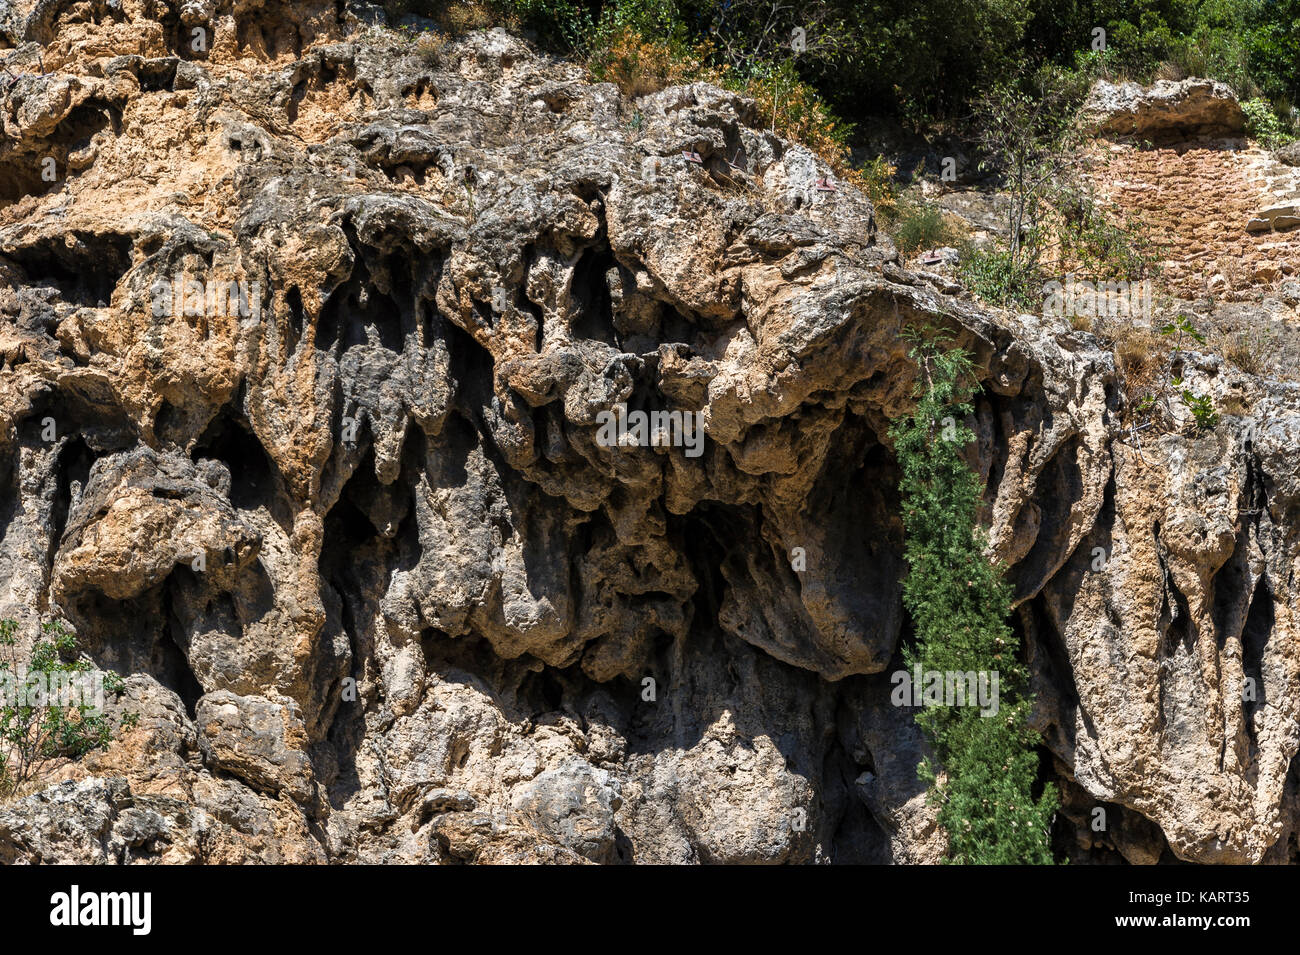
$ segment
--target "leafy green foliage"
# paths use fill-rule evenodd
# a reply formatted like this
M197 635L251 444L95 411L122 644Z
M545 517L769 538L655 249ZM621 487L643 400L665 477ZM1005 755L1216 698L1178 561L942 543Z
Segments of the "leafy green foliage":
M1218 420L1218 416L1211 397L1204 395L1199 395L1186 388L1180 388L1180 397L1186 407L1191 411L1198 426L1201 430L1212 429ZM1175 382L1176 388L1182 382Z
M1163 336L1171 336L1175 338L1174 346L1175 350L1180 350L1184 343L1184 339L1190 339L1202 345L1206 344L1206 337L1196 329L1187 315L1180 312L1173 322L1166 324L1159 329Z
M1056 71L1044 70L1032 76L1024 75L994 85L977 104L976 113L980 144L987 154L981 166L1000 171L1010 200L1007 215L1009 250L1016 266L1039 261L1044 235L1039 225L1050 196L1074 164L1077 129L1074 119L1081 91Z
M1212 428L1218 421L1218 415L1210 396L1197 394L1184 386L1183 378L1171 374L1166 385L1162 383L1160 393L1156 396L1157 400L1167 400L1167 395L1170 389L1177 394L1182 403L1191 411L1198 428L1204 430ZM1184 313L1179 313L1174 321L1161 327L1160 331L1163 336L1174 336L1174 354L1182 349L1185 340L1189 339L1205 346L1207 338L1194 327L1189 317Z
M1001 249L969 250L962 256L959 271L962 282L981 299L1004 308L1028 310L1040 307L1043 279L1036 262L1017 262L1009 251Z
M629 33L684 50L710 43L715 68L724 66L743 81L766 75L790 60L799 80L811 86L836 114L851 122L887 111L920 123L936 117L958 117L1016 69L1056 68L1083 81L1098 75L1142 80L1198 75L1228 81L1242 98L1263 96L1286 125L1292 104L1300 100L1300 0L952 0L940 5L910 0L816 0L806 3L736 0L384 0L391 17L415 13L454 30L501 23L519 26L558 51L590 53L610 38ZM1106 30L1105 50L1094 49L1094 30ZM793 39L796 28L804 32L797 48Z
M1132 217L1118 224L1102 212L1090 191L1068 187L1053 197L1053 205L1062 216L1054 232L1062 257L1074 263L1073 272L1079 277L1099 282L1109 280L1138 281L1151 275L1157 268L1160 256L1146 226Z
M1247 61L1250 74L1266 97L1292 104L1300 102L1300 0L1258 0L1240 4L1248 9L1248 28L1244 32L1238 24L1238 34L1244 33L1243 42L1247 50ZM1224 1L1225 6L1234 7L1239 4Z
M1256 97L1241 104L1246 116L1246 131L1248 135L1258 140L1267 147L1274 148L1290 143L1295 137L1286 130L1268 102Z
M1199 430L1209 430L1219 422L1219 415L1211 396L1198 394L1185 386L1183 378L1175 373L1180 352L1191 342L1206 346L1207 337L1198 331L1185 313L1179 313L1174 320L1159 329L1161 336L1173 339L1171 351L1163 360L1159 374L1158 386L1133 404L1133 413L1149 422L1175 424L1179 417L1173 413L1173 402L1175 398L1190 411Z
M1038 760L1027 718L1032 705L1025 667L1018 659L1014 636L1006 622L1010 615L1010 590L997 567L984 556L985 537L976 520L982 491L980 479L965 461L964 449L975 436L961 421L971 412L970 395L973 368L970 357L941 332L923 335L909 329L912 356L922 371L914 413L894 422L891 433L902 470L900 487L908 566L902 597L915 625L916 643L904 653L908 666L942 672L998 672L1001 702L995 715L985 716L974 706L927 706L916 718L932 743L937 764L923 763L919 770L940 807L939 820L950 836L950 861L962 864L1050 864L1049 828L1058 800L1051 785L1035 795Z
M34 643L25 669L19 664L18 625L13 620L0 620L0 681L6 689L0 704L0 792L11 793L38 773L42 767L55 758L77 758L112 741L111 723L88 702L69 703L55 698L49 692L58 677L73 677L93 672L92 663L77 656L78 644L74 634L57 621L42 626L43 637ZM105 673L104 691L118 694L124 686L115 674ZM123 725L133 725L137 717L129 715Z
M923 249L944 246L957 239L954 231L945 220L941 209L936 205L920 199L908 197L899 200L891 234L902 256L906 258Z

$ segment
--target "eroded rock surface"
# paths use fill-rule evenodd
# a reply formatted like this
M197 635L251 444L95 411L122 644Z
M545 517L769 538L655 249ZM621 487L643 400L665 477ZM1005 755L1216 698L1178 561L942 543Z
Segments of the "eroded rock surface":
M1160 80L1147 87L1134 82L1115 83L1100 81L1094 85L1084 106L1084 115L1094 131L1104 136L1131 136L1140 139L1185 139L1197 136L1220 137L1241 135L1245 124L1245 113L1227 84L1208 79L1190 78L1179 81Z
M1009 565L1053 778L1066 795L1055 838L1075 861L1295 862L1300 655L1295 622L1300 394L1195 356L1182 371L1191 388L1253 407L1207 434L1127 435L1118 424L1124 400L1110 353L1059 321L996 314L900 268L863 195L815 187L831 171L808 150L770 135L750 101L703 84L631 99L497 30L430 49L374 29L334 4L185 6L179 18L150 2L81 8L58 1L3 6L0 33L27 71L0 93L0 481L0 617L67 617L97 661L132 676L112 711L141 717L109 750L53 771L50 786L0 809L0 854L6 861L935 862L945 848L915 768L925 749L908 711L890 705L888 672L900 661L902 538L888 421L908 409L917 374L900 333L907 324L944 325L977 357L982 383L970 460L987 478L992 551ZM704 451L598 442L598 415L616 407L700 415ZM1087 825L1099 804L1118 822L1105 834ZM212 37L202 54L188 42L195 27Z

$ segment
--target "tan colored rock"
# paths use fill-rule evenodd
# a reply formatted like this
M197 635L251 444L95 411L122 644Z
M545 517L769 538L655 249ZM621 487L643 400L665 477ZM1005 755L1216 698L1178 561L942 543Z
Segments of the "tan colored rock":
M300 713L291 700L276 701L258 697L240 697L225 690L203 696L197 704L196 719L200 732L200 745L210 766L237 776L254 787L274 794L285 793L300 803L310 802L314 795L314 781L310 761L305 751L307 737Z
M1092 131L1104 136L1132 136L1145 139L1192 138L1200 136L1238 136L1244 128L1245 116L1235 96L1226 84L1206 79L1190 78L1179 81L1160 80L1148 87L1131 82L1115 84L1103 80L1095 83L1083 108L1085 120Z

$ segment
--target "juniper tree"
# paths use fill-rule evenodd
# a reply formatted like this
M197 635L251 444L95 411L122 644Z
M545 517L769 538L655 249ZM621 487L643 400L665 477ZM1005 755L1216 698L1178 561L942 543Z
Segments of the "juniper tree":
M1035 799L1034 791L1037 772L1036 735L1027 725L1032 702L1014 636L1008 622L1012 593L998 566L985 556L986 534L977 522L982 482L965 460L964 451L975 435L963 422L969 412L973 362L945 333L934 331L925 336L909 328L910 353L921 370L915 411L892 424L891 432L902 473L900 485L908 569L902 597L914 623L915 641L904 653L908 667L940 672L997 672L1000 696L996 715L982 715L979 706L925 705L916 718L932 745L935 762L924 761L918 769L939 808L939 821L950 836L949 861L964 864L1050 864L1049 824L1056 807L1056 792L1050 785Z

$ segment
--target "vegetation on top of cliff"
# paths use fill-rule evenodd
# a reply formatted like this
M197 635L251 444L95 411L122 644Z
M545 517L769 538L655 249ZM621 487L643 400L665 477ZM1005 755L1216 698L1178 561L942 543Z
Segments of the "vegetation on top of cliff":
M963 283L984 300L1000 306L1036 310L1042 307L1044 283L1049 275L1069 274L1076 280L1101 283L1109 280L1140 281L1152 275L1158 267L1158 248L1140 222L1131 219L1117 220L1098 200L1089 177L1082 168L1083 136L1077 117L1096 70L1083 73L1046 67L1031 74L1020 74L994 85L974 106L979 146L983 153L982 169L1000 172L1007 197L1004 245L980 250L968 249L961 259Z
M909 3L826 0L801 5L749 0L518 0L388 0L389 13L423 15L452 30L503 23L585 63L595 80L612 82L633 97L701 79L752 97L774 133L802 143L826 159L839 179L865 192L905 260L924 249L959 246L963 284L991 304L1027 310L1041 302L1045 275L1070 273L1076 280L1142 282L1154 272L1160 252L1135 218L1109 215L1094 198L1079 163L1083 154L1078 112L1094 80L1174 78L1193 73L1224 79L1246 103L1249 132L1267 145L1280 145L1294 136L1300 67L1300 0L1134 0L1072 4L1068 9L1040 0L970 0L935 12ZM1006 246L971 248L964 239L966 224L900 184L897 168L882 156L864 164L851 150L856 122L889 113L926 132L963 130L982 157L981 171L998 174L1011 201Z
M761 3L679 2L675 0L616 0L606 3L575 0L489 0L467 3L448 3L443 0L390 0L384 5L390 16L416 15L428 18L452 32L499 23L531 34L542 43L582 60L596 81L615 83L627 96L640 96L673 86L704 80L753 98L775 134L800 142L824 158L840 179L868 193L882 219L890 222L895 206L894 167L881 160L863 165L854 162L848 145L852 127L833 111L828 94L811 79L804 62L826 65L842 54L852 60L853 38L846 23L828 4L812 4L805 8Z
M985 537L977 522L981 481L965 460L964 450L976 436L961 422L970 413L971 357L940 330L921 334L909 328L910 354L921 370L915 411L895 421L890 432L903 474L900 482L908 573L904 581L903 600L915 627L915 643L904 653L908 666L922 673L996 675L994 707L927 702L916 718L932 744L937 763L923 762L918 771L932 786L932 798L940 805L939 821L949 834L949 861L962 864L1051 864L1049 841L1050 824L1057 807L1057 793L1050 784L1037 793L1037 736L1027 723L1032 704L1027 674L1009 625L1011 591L1000 571L984 554Z
M851 122L888 112L912 121L918 128L969 115L972 106L1011 72L1045 67L1145 82L1196 75L1227 81L1241 99L1262 98L1289 133L1295 125L1294 107L1300 100L1300 0L1080 0L1065 5L1053 0L962 0L937 7L905 0L821 0L801 4L751 0L481 0L449 3L444 0L387 0L390 13L416 13L456 27L507 23L528 31L555 49L599 58L612 45L626 48L630 38L693 58L703 48L709 68L726 68L743 80L769 79L776 88L805 83L828 108Z

